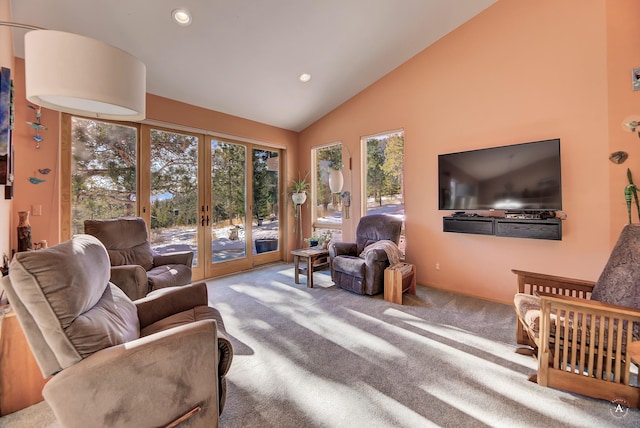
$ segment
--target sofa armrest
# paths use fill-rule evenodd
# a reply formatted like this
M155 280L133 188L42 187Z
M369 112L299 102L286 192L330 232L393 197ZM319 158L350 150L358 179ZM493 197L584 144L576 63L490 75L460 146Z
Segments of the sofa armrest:
M218 423L218 373L218 343L215 320L206 320L183 325L117 346L104 349L53 376L43 389L43 396L54 412L59 423L66 427L115 426L133 426L140 427L165 426L200 405L201 410L193 416L191 421L194 426L207 426L216 427Z
M594 300L586 299L570 296L559 295L553 293L539 292L541 307L546 304L553 306L563 305L563 306L576 308L576 310L585 309L612 313L613 314L632 316L640 316L640 310L632 307L623 306L611 304Z
M164 254L160 254L154 253L153 258L153 265L154 267L173 264L181 264L192 268L193 256L193 252L189 251L182 252L176 252Z
M365 255L365 260L367 265L371 265L377 262L388 262L388 258L387 254L384 250L380 249L375 249L371 250L368 250Z
M558 295L573 295L580 298L589 299L595 283L594 281L575 279L512 269L512 272L518 276L518 292L529 294L550 293Z
M110 281L124 291L127 296L132 300L135 300L144 297L148 292L149 288L147 274L143 267L139 265L123 265L119 266L111 266Z
M145 297L134 302L137 308L141 329L162 319L181 312L191 309L197 306L207 306L209 301L205 282L196 284L177 287L169 287L158 290Z
M330 258L332 259L336 257L341 255L345 255L358 256L357 251L357 247L356 243L342 242L332 242L329 246L329 250Z

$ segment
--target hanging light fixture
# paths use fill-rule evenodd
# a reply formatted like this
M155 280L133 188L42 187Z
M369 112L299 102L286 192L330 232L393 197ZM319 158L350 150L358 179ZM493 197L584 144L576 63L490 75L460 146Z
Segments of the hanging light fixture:
M329 185L331 192L335 194L341 192L344 183L344 179L341 170L332 170L329 176Z
M145 119L146 95L146 67L140 60L125 51L98 40L71 33L43 29L25 24L0 21L0 25L33 30L25 34L25 82L27 99L33 103L53 110L96 118L127 121L138 121Z

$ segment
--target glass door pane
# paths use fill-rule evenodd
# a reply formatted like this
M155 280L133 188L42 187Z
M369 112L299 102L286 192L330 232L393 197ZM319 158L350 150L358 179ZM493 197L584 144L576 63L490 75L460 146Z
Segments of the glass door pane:
M364 193L366 197L363 212L367 214L382 214L391 215L402 219L403 225L399 245L400 249L405 253L406 241L404 231L405 212L404 207L404 133L401 131L393 133L364 138L364 147L366 155L365 180Z
M253 178L252 183L252 223L253 254L260 254L279 251L279 241L280 234L279 221L279 164L280 158L278 152L265 149L253 148L252 153Z
M71 235L84 233L84 219L108 219L136 215L137 183L137 151L138 131L136 127L76 117L71 117ZM45 179L48 171L43 169L34 172L34 180Z
M313 148L312 153L314 177L312 196L312 221L313 231L318 234L325 233L329 233L334 241L342 241L342 227L343 209L347 215L349 207L344 205L347 199L341 197L342 191L349 191L348 187L342 186L340 193L333 193L329 185L331 175L336 173L333 171L340 171L339 176L344 178L342 175L342 144L335 144L328 146Z
M198 151L199 137L164 130L152 129L150 133L151 137L150 156L151 183L150 188L150 227L151 233L150 240L153 250L161 254L178 251L194 251L193 267L197 267L199 263L198 240L197 228L199 219L198 214Z
M243 145L220 141L212 139L211 147L211 263L218 263L247 258L246 213L246 147Z

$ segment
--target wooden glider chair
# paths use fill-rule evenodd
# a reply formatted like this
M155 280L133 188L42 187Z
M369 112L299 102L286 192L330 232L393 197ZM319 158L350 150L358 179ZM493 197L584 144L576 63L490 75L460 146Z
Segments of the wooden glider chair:
M640 225L627 225L623 230L600 277L597 282L572 279L536 273L512 270L518 277L518 291L514 300L518 321L516 333L517 343L530 347L528 351L538 356L538 374L532 377L538 384L610 401L623 399L632 407L640 408L640 392L638 374L632 372L632 363L626 353L627 345L640 339Z

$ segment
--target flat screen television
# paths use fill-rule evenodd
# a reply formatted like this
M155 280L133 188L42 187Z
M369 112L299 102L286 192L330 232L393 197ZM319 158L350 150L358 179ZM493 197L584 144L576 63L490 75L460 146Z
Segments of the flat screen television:
M560 138L541 141L438 155L439 210L463 211L481 210L530 211L556 211L562 209Z

